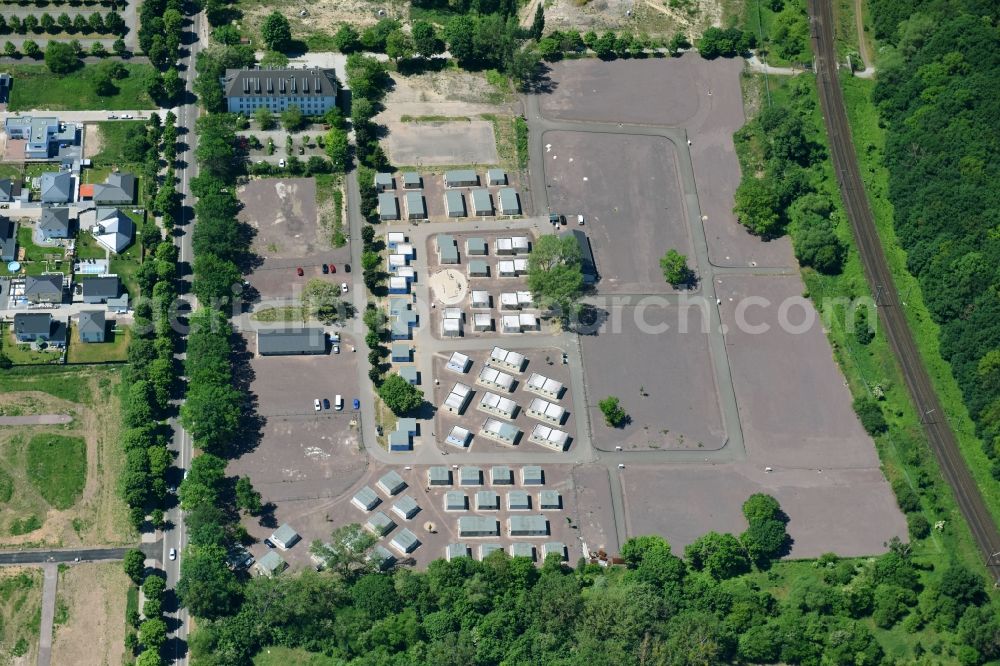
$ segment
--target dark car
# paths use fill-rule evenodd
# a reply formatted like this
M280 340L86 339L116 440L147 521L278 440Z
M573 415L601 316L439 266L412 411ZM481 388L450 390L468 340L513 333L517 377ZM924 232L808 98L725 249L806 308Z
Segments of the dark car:
M324 398L322 402L323 402L323 405L324 409L329 410L330 408L330 403L329 399Z
M353 409L355 410L359 410L360 408L360 400L356 398L353 401Z
M274 543L269 539L264 539L263 544L267 547L271 549L275 548L276 547Z
M321 266L321 269L323 274L327 274L329 273L329 269L327 265L325 265L325 264Z
M297 267L296 272L298 276L304 276L304 271L302 267Z
M351 267L350 264L344 264L344 271L348 273L352 272L351 271Z

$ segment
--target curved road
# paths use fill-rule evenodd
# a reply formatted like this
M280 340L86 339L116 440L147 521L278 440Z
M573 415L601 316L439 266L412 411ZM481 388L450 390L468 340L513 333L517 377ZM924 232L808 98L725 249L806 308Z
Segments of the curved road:
M956 438L948 422L923 363L903 311L897 305L896 291L874 222L859 169L837 74L838 67L833 38L834 25L831 4L820 0L809 0L808 5L819 95L830 143L831 155L845 206L858 247L865 274L875 298L880 318L914 404L921 415L925 432L945 479L951 487L959 507L983 555L986 566L995 581L1000 581L1000 533L959 450Z

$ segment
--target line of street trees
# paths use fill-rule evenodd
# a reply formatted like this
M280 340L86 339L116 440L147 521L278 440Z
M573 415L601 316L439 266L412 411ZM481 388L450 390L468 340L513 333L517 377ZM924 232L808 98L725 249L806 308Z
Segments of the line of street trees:
M72 18L64 12L55 17L46 11L38 16L32 14L25 16L11 15L6 17L0 14L0 34L25 34L29 33L40 34L57 34L61 33L74 34L101 34L124 35L129 31L125 22L118 12L111 11L106 14L95 12L86 17L78 13Z

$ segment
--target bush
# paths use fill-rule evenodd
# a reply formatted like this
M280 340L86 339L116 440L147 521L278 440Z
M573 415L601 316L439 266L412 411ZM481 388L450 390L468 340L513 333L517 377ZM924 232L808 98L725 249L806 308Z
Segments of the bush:
M882 411L877 402L873 399L865 395L854 400L853 407L863 427L869 435L874 436L887 432L888 426Z
M609 396L599 402L599 407L605 419L606 424L611 427L618 428L622 427L627 424L629 417L620 404L619 398L613 396Z
M922 514L916 513L908 513L907 520L908 531L911 541L923 539L929 536L931 527L929 522Z

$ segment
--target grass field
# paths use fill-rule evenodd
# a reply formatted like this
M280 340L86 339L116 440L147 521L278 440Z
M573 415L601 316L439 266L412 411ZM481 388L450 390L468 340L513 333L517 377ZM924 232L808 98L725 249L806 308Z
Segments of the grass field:
M321 654L311 653L298 649L291 649L283 647L269 647L263 649L254 659L254 666L335 666L340 662L333 658Z
M2 323L0 327L0 338L2 342L0 348L14 365L38 365L57 364L61 363L63 352L55 348L40 350L33 350L30 344L17 344L11 324Z
M124 463L118 443L120 410L117 392L120 370L114 366L63 366L58 368L15 368L0 374L0 398L4 413L38 414L55 413L72 415L72 423L58 426L36 426L0 427L0 496L3 490L3 480L9 479L11 500L0 504L0 547L32 545L69 546L131 543L136 536L128 520L127 509L118 496L117 485Z
M127 349L131 330L127 327L120 327L116 333L109 327L106 334L106 341L102 343L85 343L80 341L78 329L74 323L71 327L70 341L67 353L67 362L72 363L91 363L124 362L127 358Z
M130 75L116 82L118 93L108 97L99 97L94 90L94 78L96 70L92 65L63 76L52 74L45 65L14 65L4 66L16 82L11 91L8 107L9 111L22 111L34 109L53 110L115 110L152 109L157 108L147 92L148 82L155 71L151 65L144 64L124 63Z
M125 610L130 583L119 562L105 563L85 563L61 568L57 590L57 617L62 613L62 621L55 626L52 649L52 664L73 664L77 666L102 666L106 664L121 664L124 656Z
M41 613L42 569L13 567L4 567L0 572L0 644L4 648L3 663L16 663L31 664L35 663L40 632ZM22 658L16 662L11 658Z
M75 503L81 494L86 478L86 447L83 438L49 434L40 434L32 437L27 444L27 477L38 492L52 507L59 509L67 509Z

